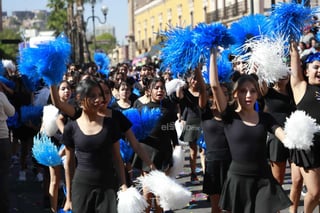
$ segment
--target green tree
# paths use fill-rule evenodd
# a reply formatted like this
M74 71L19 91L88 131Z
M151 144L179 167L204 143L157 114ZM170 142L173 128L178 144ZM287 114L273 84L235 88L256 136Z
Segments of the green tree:
M96 45L97 49L103 50L106 53L111 53L112 51L116 46L117 42L115 37L109 33L104 33L96 37ZM93 44L89 45L90 49L93 49Z
M1 44L0 42L0 57L3 59L10 59L15 61L17 58L18 48L18 44ZM0 40L7 39L20 39L20 36L18 32L14 30L10 29L4 29L4 30L0 32Z
M48 0L48 2L47 7L51 9L47 24L48 29L53 30L55 30L57 34L59 34L64 31L65 26L67 21L67 1L63 0Z

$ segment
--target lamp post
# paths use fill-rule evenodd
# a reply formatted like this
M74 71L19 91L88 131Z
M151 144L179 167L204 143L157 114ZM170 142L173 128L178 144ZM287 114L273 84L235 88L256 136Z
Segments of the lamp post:
M93 29L93 40L94 50L96 50L96 44L95 27L95 19L97 19L98 20L100 24L102 24L106 23L108 10L108 7L104 6L102 6L101 10L104 16L104 20L102 22L98 16L95 16L95 6L96 0L90 0L92 12L92 15L87 18L87 24L90 18L92 19Z

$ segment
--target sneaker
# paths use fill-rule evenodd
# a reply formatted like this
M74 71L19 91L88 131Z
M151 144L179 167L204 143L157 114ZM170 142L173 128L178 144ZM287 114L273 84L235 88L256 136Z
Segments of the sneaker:
M38 182L42 182L44 178L42 173L40 171L36 176L36 181Z
M21 171L19 172L19 176L18 180L21 181L26 181L26 171Z
M196 174L195 173L191 173L190 178L192 184L199 184L200 182Z
M302 196L306 196L307 192L307 188L306 185L303 185L301 193Z

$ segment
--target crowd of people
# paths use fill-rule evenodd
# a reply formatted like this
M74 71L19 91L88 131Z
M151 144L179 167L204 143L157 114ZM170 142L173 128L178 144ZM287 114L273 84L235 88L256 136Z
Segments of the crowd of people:
M180 76L173 76L169 69L160 72L159 64L149 63L134 67L129 63L122 63L110 68L108 76L100 72L98 66L93 62L83 65L69 64L61 82L57 85L48 86L41 82L35 91L30 91L15 64L11 61L3 60L5 71L3 76L9 82L0 82L0 205L1 211L7 213L10 207L8 178L11 159L19 159L20 167L18 181L26 181L26 169L31 166L35 167L36 180L44 182L44 196L48 199L51 212L58 212L60 208L76 212L117 212L117 190L124 191L134 183L133 169L139 171L139 175L145 175L156 169L168 174L174 163L172 155L175 147L180 145L179 140L187 143L190 149L190 183L195 184L201 183L195 168L199 149L203 178L203 192L207 194L211 205L211 212L216 213L224 211L236 213L264 213L277 212L288 207L291 213L297 213L303 184L307 189L307 193L304 197L304 213L312 213L319 203L320 195L320 136L315 133L313 145L310 150L288 149L281 143L285 140L284 124L287 117L297 109L305 111L320 124L320 116L318 112L320 96L320 50L318 41L312 27L306 26L300 43L294 41L290 42L290 61L291 73L270 85L260 82L256 74L248 74L243 72L245 62L236 57L229 57L233 67L233 73L228 82L220 82L218 78L217 57L220 53L218 48L212 48L210 53L209 82L205 83L202 73L202 64ZM39 165L35 160L28 166L27 157L31 155L34 136L43 130L41 117L17 124L9 120L15 116L22 121L25 106L45 106L52 104L60 110L56 120L58 131L50 138L58 148L63 161L62 165L46 167ZM142 109L160 109L161 115L147 137L139 141L133 130L133 124L122 112L133 108ZM143 188L142 192L149 205L145 212L173 212L173 209L162 209L157 198L148 188ZM291 166L292 186L289 197L282 188L287 164ZM120 148L120 139L131 146L135 153L129 160L124 160ZM166 85L175 78L181 78L186 84L177 84L173 93L167 94ZM63 203L59 202L59 187L65 183L65 198ZM178 136L175 126L176 120L183 125L182 133ZM207 147L199 147L197 142L202 133Z

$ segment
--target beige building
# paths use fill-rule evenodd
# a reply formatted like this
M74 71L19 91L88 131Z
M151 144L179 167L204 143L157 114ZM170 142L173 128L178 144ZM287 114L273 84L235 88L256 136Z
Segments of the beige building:
M128 0L129 8L129 35L127 36L129 44L129 59L132 59L137 56L150 51L159 41L159 32L164 31L171 27L182 26L180 27L194 26L198 23L203 22L209 23L214 22L220 22L227 25L240 18L247 15L259 13L268 15L271 9L271 5L280 2L291 2L291 0ZM312 7L320 4L320 0L311 0Z

